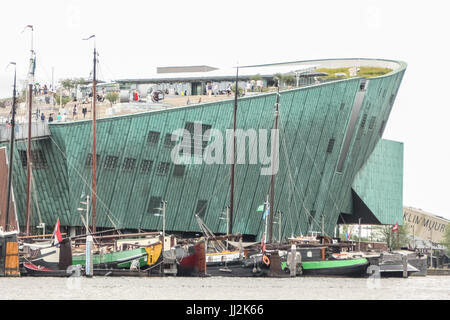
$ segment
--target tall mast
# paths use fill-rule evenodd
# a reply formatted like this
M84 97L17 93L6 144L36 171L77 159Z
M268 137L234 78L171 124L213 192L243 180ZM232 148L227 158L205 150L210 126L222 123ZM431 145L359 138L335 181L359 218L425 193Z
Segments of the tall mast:
M30 25L25 28L31 27L31 53L28 78L28 127L27 153L27 188L26 211L26 236L30 235L31 208L31 186L32 164L31 139L32 125L32 97L34 77L35 67L35 53L33 49L33 26Z
M97 55L96 48L95 35L91 35L91 36L82 40L88 40L94 37L94 46L93 69L93 79L92 102L92 113L93 119L92 124L93 122L92 133L93 137L92 152L92 232L95 233L96 231L96 171L96 158L97 160L96 151L96 70L97 58L96 60Z
M93 114L93 139L92 162L92 232L95 233L96 231L96 158L97 160L96 151L96 55L97 57L95 41L94 42L94 54L93 65L94 63L93 70L93 109L92 108Z
M14 75L13 98L12 110L11 127L10 152L9 163L8 183L7 198L5 224L5 231L9 231L9 220L10 202L11 196L12 174L13 170L14 138L15 129L16 97L16 67L15 70ZM16 62L11 62L14 66L16 66Z
M235 99L233 113L233 141L232 154L231 175L231 179L230 202L229 217L229 221L227 233L232 234L233 219L234 207L234 187L235 165L235 159L236 137L236 116L237 112L238 90L238 76L239 66L236 69L236 74L235 95Z
M277 142L277 135L274 135L274 141L272 141L272 174L271 179L270 198L270 202L269 225L269 232L268 243L272 243L273 226L274 218L274 202L275 180L275 167L273 163L276 150ZM279 89L280 85L280 79L278 79L277 91L277 95L275 108L274 131L278 130L279 103L280 97ZM277 161L279 160L274 160Z

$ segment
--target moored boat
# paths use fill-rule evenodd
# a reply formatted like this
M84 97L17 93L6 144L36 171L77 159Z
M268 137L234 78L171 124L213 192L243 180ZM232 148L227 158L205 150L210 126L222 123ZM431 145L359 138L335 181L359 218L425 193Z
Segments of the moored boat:
M331 260L309 261L302 262L302 275L308 276L312 275L313 276L338 276L357 277L365 275L367 268L369 264L368 260L364 258L357 258L353 259L341 259Z
M75 273L75 269L62 270L54 269L47 268L41 265L36 265L32 263L24 263L23 266L25 272L22 272L22 275L29 276L55 277L68 277Z

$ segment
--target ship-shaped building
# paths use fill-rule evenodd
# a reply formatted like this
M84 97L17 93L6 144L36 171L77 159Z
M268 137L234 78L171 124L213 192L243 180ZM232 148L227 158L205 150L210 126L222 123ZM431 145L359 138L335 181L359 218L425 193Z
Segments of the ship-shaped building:
M321 230L322 226L327 234L334 234L336 223L391 224L402 221L403 143L381 139L406 68L406 62L378 59L331 59L295 62L297 67L314 65L320 68L347 68L378 67L392 70L382 75L367 77L355 76L309 84L280 92L278 126L279 130L278 151L279 159L275 183L274 214L282 213L281 225L274 226L275 239L279 227L283 238ZM216 138L211 129L226 136L226 132L233 129L234 99L224 100L97 119L97 228L117 228L127 230L162 230L162 219L154 214L162 199L167 201L166 232L201 233L195 215L199 215L208 227L215 233L226 233L226 223L221 217L230 200L230 164L226 161L227 145L223 139L223 162L206 163L202 157ZM92 121L80 121L48 124L49 134L32 140L33 171L32 226L44 222L50 230L59 217L62 228L82 227L79 208L83 196L90 193L92 167ZM264 227L263 213L257 209L267 200L272 176L261 172L270 164L262 162L259 154L256 163L249 160L264 144L258 135L255 146L247 135L244 146L246 161L235 165L234 207L232 231L260 239ZM268 132L266 155L270 155L272 142L270 133L274 125L276 92L239 97L236 118L236 127L244 132ZM24 226L26 199L26 141L18 140L15 147L13 185L19 225ZM181 128L193 134L192 145L200 145L201 155L191 153L191 161L173 163L173 149L180 142L172 139L173 133ZM0 146L8 149L8 143L2 142ZM200 126L200 131L195 133L193 128Z

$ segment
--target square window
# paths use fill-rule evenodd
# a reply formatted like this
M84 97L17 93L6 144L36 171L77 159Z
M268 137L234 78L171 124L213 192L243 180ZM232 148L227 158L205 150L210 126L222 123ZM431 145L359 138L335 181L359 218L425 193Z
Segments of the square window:
M167 133L165 137L164 146L167 148L173 148L175 146L176 142L177 141L172 141L172 134L168 133Z
M170 163L166 162L160 162L157 169L157 174L160 175L167 175L169 170Z
M185 165L175 165L174 168L173 172L173 176L177 177L181 177L184 176L185 170Z
M113 169L117 167L118 159L120 157L116 156L107 156L105 160L105 169L109 169L109 170Z
M160 197L151 196L147 210L147 212L150 214L154 214L159 213L160 210L157 209L161 207L162 198Z
M86 156L85 166L88 167L92 167L93 163L92 162L92 153L89 153L87 157ZM96 156L96 162L97 168L100 164L100 156L98 153Z
M203 218L205 215L207 208L207 201L205 200L198 200L196 209L195 213L201 218Z
M151 160L142 160L141 163L140 168L140 172L144 173L148 173L151 172L153 164L153 161Z
M150 145L154 145L158 144L160 135L160 132L153 131L149 131L147 139L147 143Z
M130 171L134 169L136 164L136 159L134 158L125 158L124 161L123 166L123 170L128 171Z

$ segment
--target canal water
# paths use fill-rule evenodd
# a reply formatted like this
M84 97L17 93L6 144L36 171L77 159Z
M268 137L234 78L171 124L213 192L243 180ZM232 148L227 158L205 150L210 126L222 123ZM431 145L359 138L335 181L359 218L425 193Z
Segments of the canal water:
M391 278L338 278L320 277L276 278L229 278L221 277L199 278L172 277L160 278L102 277L45 278L35 277L9 278L0 278L0 299L75 299L79 300L104 299L115 299L126 300L130 299L165 300L270 300L338 299L340 300L353 299L371 300L382 299L392 300L399 299L429 300L434 299L450 299L450 276L425 276L427 277Z

